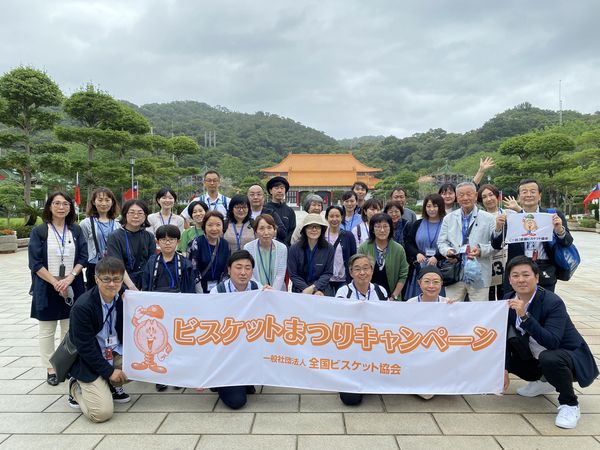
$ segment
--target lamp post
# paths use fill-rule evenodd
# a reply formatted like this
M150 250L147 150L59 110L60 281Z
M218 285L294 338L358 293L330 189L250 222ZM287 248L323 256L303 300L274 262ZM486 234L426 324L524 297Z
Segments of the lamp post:
M132 200L134 197L134 172L135 158L133 157L130 158L131 176L131 190Z

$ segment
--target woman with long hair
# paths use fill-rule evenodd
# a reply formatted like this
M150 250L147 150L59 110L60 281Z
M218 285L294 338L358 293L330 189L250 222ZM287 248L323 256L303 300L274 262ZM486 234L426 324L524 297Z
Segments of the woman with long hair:
M409 226L405 238L405 247L408 261L410 267L408 280L409 284L406 291L406 298L411 298L417 296L420 292L419 284L417 283L417 279L420 268L426 266L435 266L446 258L439 251L437 247L437 242L445 212L445 203L443 198L438 194L428 194L423 201L422 217Z
M93 191L88 204L87 213L87 217L79 223L87 243L88 255L88 264L86 270L86 286L88 290L96 285L95 276L95 267L98 261L106 255L108 238L114 231L121 228L120 224L116 220L119 208L118 202L110 189L103 187L99 187Z
M443 198L444 202L444 207L446 214L451 212L459 207L456 198L456 186L451 183L445 183L438 189L438 194Z
M124 203L121 214L121 222L122 228L114 232L109 236L107 244L107 254L123 261L126 271L124 275L124 283L128 289L135 290L140 290L142 286L142 274L148 260L156 251L156 244L154 234L145 230L149 227L148 218L148 206L143 200L137 199L133 199Z
M223 236L229 245L230 251L232 253L243 249L246 244L254 239L254 233L252 225L251 212L251 206L247 195L235 195L229 202L227 214L227 221Z
M329 224L326 235L326 240L333 246L334 252L333 275L329 282L334 293L342 286L351 281L348 265L349 258L356 253L356 245L354 237L351 232L344 230L342 227L344 219L344 211L342 206L332 205L327 208L325 214L325 218Z
M286 246L275 239L277 231L277 226L273 217L269 214L261 214L254 219L254 231L256 239L246 244L243 248L251 254L255 261L255 266L253 270L253 276L255 280L260 282L264 286L268 286L276 290L287 291L287 286L285 282L285 278L287 266L287 257L288 251Z
M404 248L399 244L393 240L393 223L391 217L384 213L377 213L369 220L369 236L368 240L359 246L357 252L362 254L369 255L375 260L375 266L372 278L373 282L383 287L389 294L389 300L401 300L400 295L407 278L408 272L408 265Z
M60 322L60 339L63 339L68 330L71 307L75 301L85 290L82 272L88 261L87 244L80 227L74 223L76 218L73 200L68 194L61 192L54 192L46 200L42 216L43 223L32 230L28 247L29 267L31 271L32 282L31 291L32 296L31 317L39 321L39 343L42 365L46 368L48 384L56 386L59 382L49 360L55 349L55 335L58 322Z
M307 214L303 220L300 239L288 249L288 270L293 292L320 295L333 295L329 282L333 274L334 249L327 241L325 237L328 225L320 214Z

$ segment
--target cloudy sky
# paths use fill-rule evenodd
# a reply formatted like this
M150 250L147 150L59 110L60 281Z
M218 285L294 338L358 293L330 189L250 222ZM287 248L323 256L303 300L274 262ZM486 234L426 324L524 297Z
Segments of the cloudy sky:
M460 133L480 126L493 115L525 101L544 108L558 109L558 82L562 79L563 107L589 113L600 110L600 4L597 0L563 1L517 1L487 2L479 0L418 1L340 0L217 1L140 0L134 1L3 0L0 18L0 74L22 64L45 70L68 95L90 81L117 98L140 104L178 100L195 100L243 112L266 111L286 116L338 138L368 135L394 135L403 137L435 127Z

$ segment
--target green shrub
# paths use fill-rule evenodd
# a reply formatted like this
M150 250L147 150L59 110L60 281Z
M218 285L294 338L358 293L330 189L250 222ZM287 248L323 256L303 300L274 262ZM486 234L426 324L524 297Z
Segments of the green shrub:
M17 233L17 238L21 239L22 238L28 238L30 235L31 231L34 227L34 225L15 225L17 226L13 226L13 227Z
M595 228L597 222L596 221L593 217L582 217L578 222L581 227L588 228Z

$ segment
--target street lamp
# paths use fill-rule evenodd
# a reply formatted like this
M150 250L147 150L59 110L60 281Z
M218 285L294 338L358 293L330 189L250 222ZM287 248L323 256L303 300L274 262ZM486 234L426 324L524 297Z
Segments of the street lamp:
M132 199L134 196L134 172L135 158L133 157L130 158L131 174L131 191Z

